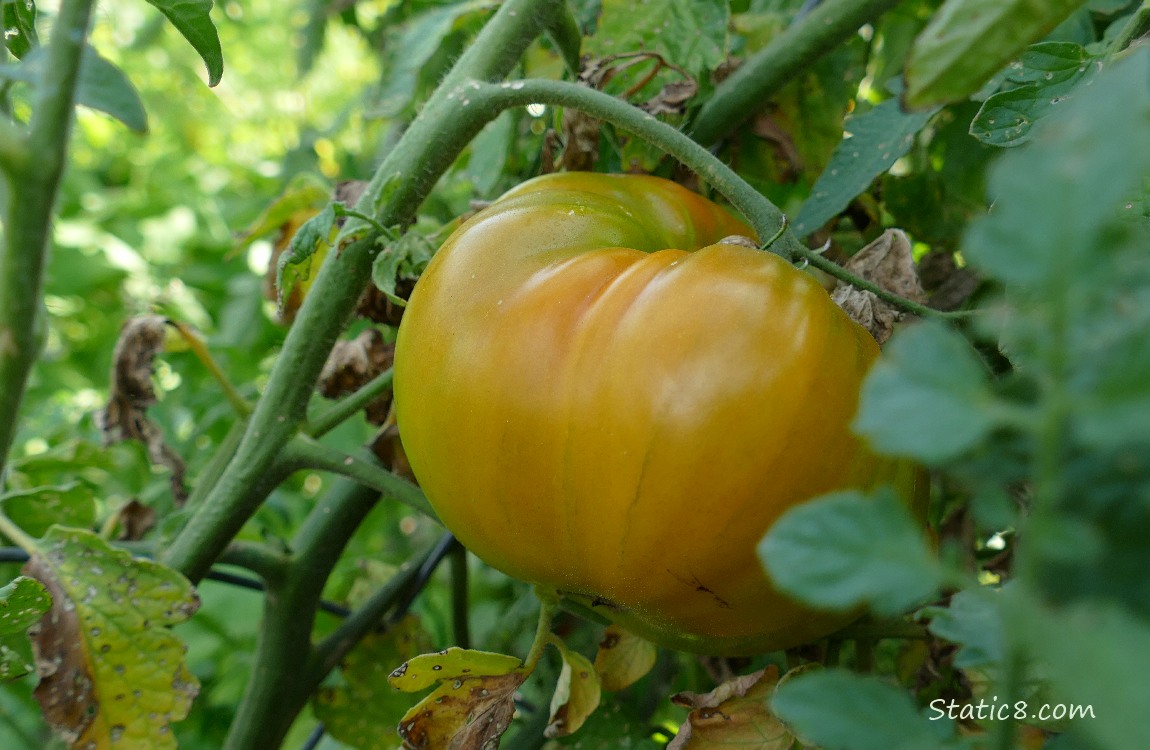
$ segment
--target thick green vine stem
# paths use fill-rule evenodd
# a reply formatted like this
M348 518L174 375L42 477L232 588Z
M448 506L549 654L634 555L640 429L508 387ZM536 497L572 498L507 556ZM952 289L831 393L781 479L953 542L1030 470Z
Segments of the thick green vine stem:
M701 109L689 129L690 135L701 144L712 144L729 134L761 108L775 92L820 58L838 47L866 23L875 20L901 0L825 0L821 4L747 60L730 76L717 86L714 95Z
M0 250L0 477L16 431L17 418L28 376L39 354L43 332L42 291L51 227L51 216L66 159L67 146L73 120L73 107L82 51L90 23L93 0L64 0L60 5L54 29L45 51L43 73L35 89L30 126L26 135L8 120L0 134L6 141L2 162L9 187L0 218L5 231Z
M282 448L298 432L314 385L331 349L370 277L372 260L381 249L378 231L360 219L348 221L338 251L328 256L294 322L232 460L187 526L173 541L162 561L197 581L273 489L267 478ZM563 0L507 0L490 20L381 165L355 208L385 227L408 225L435 182L487 121L471 115L447 94L475 75L481 80L500 80L514 68L525 49L566 10Z

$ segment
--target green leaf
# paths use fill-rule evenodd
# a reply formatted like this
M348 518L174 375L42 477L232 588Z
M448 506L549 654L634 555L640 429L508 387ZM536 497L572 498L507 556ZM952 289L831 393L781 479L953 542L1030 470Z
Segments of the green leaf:
M909 106L917 108L959 101L978 91L981 86L1028 45L1041 39L1083 4L1086 0L947 0L934 16L915 42L906 63L904 100Z
M903 112L897 100L886 100L867 113L848 119L844 126L850 137L845 138L834 151L826 170L820 175L813 188L811 196L803 205L795 221L795 232L802 237L812 233L847 207L850 201L866 190L874 178L888 170L897 160L908 152L916 135L927 123L938 109L914 113Z
M375 114L384 118L398 117L411 104L422 71L440 49L443 42L457 27L457 23L466 15L489 11L490 3L485 0L472 0L468 2L438 6L419 15L408 22L402 34L388 46L389 56L392 62L379 97Z
M858 413L853 424L854 431L866 438L879 452L915 458L927 463L940 463L971 448L996 426L998 419L987 383L987 371L969 345L960 335L938 322L927 321L898 332L888 343L884 356L877 362L864 382Z
M1092 715L1068 723L1075 732L1092 739L1096 747L1117 748L1150 747L1150 723L1146 722L1144 694L1141 689L1150 666L1150 625L1114 603L1103 601L1084 601L1067 610L1052 610L1036 605L1020 609L1023 632L1020 637L1033 646L1033 656L1041 661L1043 671L1053 682L1053 702L1091 708ZM1033 713L1039 706L1029 706Z
M771 708L805 740L827 750L921 750L926 747L935 750L964 747L954 736L953 724L947 720L933 721L919 714L910 696L904 691L872 677L866 677L837 669L804 673L781 682L770 702Z
M101 56L92 46L85 45L82 55L80 73L76 93L76 103L104 112L122 122L132 130L142 133L147 132L147 117L138 93L122 70ZM46 56L44 49L39 47L32 50L20 61L14 65L0 66L0 78L36 85L40 79L40 69Z
M0 0L0 16L3 22L4 42L11 54L18 59L23 57L31 50L39 46L39 41L35 25L36 13L36 7L33 0Z
M912 518L905 506L886 488L869 497L855 491L836 492L786 511L758 545L758 556L778 589L818 608L846 611L868 603L876 613L892 615L904 612L934 596L943 578L941 566L927 546L923 530Z
M372 276L373 283L383 292L392 303L402 307L406 305L406 300L396 294L397 280L401 278L415 279L420 276L432 257L432 248L426 239L416 232L409 231L378 254L373 261Z
M28 639L25 632L41 619L42 615L50 609L53 600L44 586L34 579L21 576L0 589L0 682L11 680L32 672L35 668Z
M337 216L334 205L328 204L323 210L309 219L296 231L287 250L281 254L277 262L276 277L277 301L282 316L286 299L290 299L293 290L298 284L306 289L314 275L318 270L335 237Z
M585 53L597 57L642 51L653 51L696 76L712 70L724 61L727 52L728 4L724 2L696 2L692 0L649 0L643 4L642 11L637 13L634 3L627 0L603 0L598 29L585 43Z
M28 534L34 537L42 537L54 524L88 529L95 521L95 501L89 489L75 482L54 486L42 486L9 492L0 497L6 515Z
M138 92L126 75L120 68L101 56L89 45L84 50L76 102L103 112L120 121L135 132L146 133L148 129L147 116Z
M930 608L927 612L931 619L929 629L937 637L962 645L954 660L954 666L965 669L1001 664L1004 656L1005 638L998 602L1005 594L997 590L986 588L961 591L955 594L947 607Z
M599 705L601 696L601 686L595 669L591 662L583 655L566 647L561 641L555 641L562 656L563 663L555 691L552 696L549 722L544 735L550 738L569 735L579 729Z
M481 196L489 196L499 186L515 132L515 120L512 112L505 111L483 129L472 142L465 172L474 185L477 193Z
M1011 87L993 94L984 103L970 126L970 134L986 144L1004 147L1018 145L1029 140L1032 126L1053 108L1065 102L1078 84L1099 69L1099 60L1082 46L1067 42L1046 42L1031 46L1016 63L1012 63L1006 81Z
M410 698L392 688L387 681L389 665L413 657L428 647L428 636L417 618L409 615L383 633L369 635L352 650L340 665L341 684L320 688L313 703L316 716L334 738L359 750L391 750L401 745L394 729L409 708Z
M312 215L319 212L331 201L332 187L324 178L310 172L302 172L293 177L280 195L273 200L247 228L240 234L239 247L244 248L260 237L279 231L300 214Z
M417 692L440 682L475 676L495 676L508 674L522 667L522 661L516 657L497 653L451 647L439 652L419 655L406 662L390 674L388 680L392 687L407 692Z
M1038 128L1029 147L1008 152L991 170L989 191L994 201L994 211L969 229L963 247L964 256L987 273L1013 286L1045 288L1047 297L1052 283L1062 287L1090 272L1101 262L1100 243L1108 239L1103 229L1116 221L1120 207L1139 188L1150 167L1150 50L1143 48L1094 77L1093 82Z
M221 46L216 28L210 17L213 0L147 0L150 4L160 10L192 46L205 62L209 77L209 86L215 86L220 82L223 72L223 59Z
M24 571L44 584L53 597L52 611L31 634L38 659L55 663L56 671L42 677L35 694L49 723L75 746L164 750L177 747L170 724L186 717L199 686L184 661L185 648L169 627L188 619L200 603L190 583L180 574L151 561L135 559L89 532L55 527L46 534Z

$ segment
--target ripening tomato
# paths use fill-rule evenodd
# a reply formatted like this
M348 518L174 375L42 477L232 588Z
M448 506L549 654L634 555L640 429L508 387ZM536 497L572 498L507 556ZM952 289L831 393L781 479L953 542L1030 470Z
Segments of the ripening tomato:
M752 232L722 208L674 183L654 177L569 173L539 177L516 188L460 227L444 244L419 281L403 317L397 344L394 386L400 436L417 479L446 527L485 562L513 576L575 596L619 623L663 645L702 653L745 654L787 647L825 635L849 621L852 615L816 613L775 591L756 558L755 544L786 509L830 490L893 483L909 498L915 480L913 466L876 457L847 429L856 409L861 380L880 351L870 335L841 311L812 277L772 254L718 240Z

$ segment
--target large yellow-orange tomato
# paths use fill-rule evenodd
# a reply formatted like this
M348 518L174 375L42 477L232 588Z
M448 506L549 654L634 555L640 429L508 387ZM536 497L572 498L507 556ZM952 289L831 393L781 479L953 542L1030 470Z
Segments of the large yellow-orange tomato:
M786 509L832 490L894 482L909 497L914 480L913 467L873 456L849 430L862 378L880 352L871 336L842 312L813 278L771 253L717 241L752 232L720 207L672 182L651 177L569 173L531 179L464 223L443 245L416 286L398 332L394 383L398 425L413 471L443 522L479 558L512 576L576 596L617 622L657 643L698 653L745 654L787 647L822 636L851 620L851 615L815 613L774 590L756 557L755 544Z

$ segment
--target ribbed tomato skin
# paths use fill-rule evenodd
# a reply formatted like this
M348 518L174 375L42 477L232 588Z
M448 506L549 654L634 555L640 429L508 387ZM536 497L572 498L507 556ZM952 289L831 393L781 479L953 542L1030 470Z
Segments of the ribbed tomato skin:
M776 256L718 240L752 232L720 207L676 184L652 177L567 173L527 181L461 226L441 248L416 286L404 315L397 342L394 387L400 436L415 475L444 524L481 559L512 576L577 596L611 618L664 645L702 653L733 655L775 650L820 637L850 621L851 615L814 613L774 590L756 558L755 546L777 517L789 508L831 490L894 483L909 497L916 477L913 466L875 457L849 430L863 377L880 352L872 337L839 309L814 279Z

